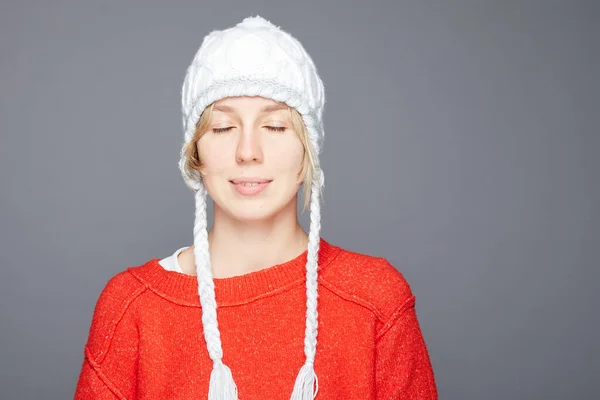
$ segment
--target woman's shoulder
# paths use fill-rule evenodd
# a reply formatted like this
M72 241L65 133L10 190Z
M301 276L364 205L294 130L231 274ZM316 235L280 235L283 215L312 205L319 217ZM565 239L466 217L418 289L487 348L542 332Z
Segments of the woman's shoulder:
M110 317L117 317L123 312L123 308L128 306L133 298L137 297L146 289L146 285L137 277L136 271L142 271L150 266L151 260L142 264L133 266L128 266L110 275L103 287L100 293L95 307L97 313L100 311L105 319L113 319Z
M138 273L150 268L152 263L159 260L155 259L152 259L138 265L130 265L110 275L100 294L100 300L106 298L107 301L116 302L120 302L127 301L130 297L135 296L145 289L145 284L137 277Z
M360 304L370 309L381 318L384 319L392 315L401 307L414 301L414 296L410 286L403 273L390 262L387 258L358 252L342 248L337 257L320 274L321 283L330 290L342 297Z

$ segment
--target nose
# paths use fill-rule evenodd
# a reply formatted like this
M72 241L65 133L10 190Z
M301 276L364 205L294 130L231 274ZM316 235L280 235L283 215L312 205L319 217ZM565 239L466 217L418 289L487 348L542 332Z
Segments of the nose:
M263 156L261 140L260 134L260 130L252 127L244 128L239 136L236 152L236 159L238 163L242 163L250 161L255 161L262 162Z

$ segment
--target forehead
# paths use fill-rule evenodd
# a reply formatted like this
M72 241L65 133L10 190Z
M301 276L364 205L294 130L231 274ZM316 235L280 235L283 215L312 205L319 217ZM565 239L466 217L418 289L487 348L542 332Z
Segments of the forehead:
M283 102L279 102L266 98L258 96L241 96L237 97L230 97L221 99L215 103L213 110L226 113L233 113L241 111L258 111L264 113L273 112L281 110L288 110L289 106Z

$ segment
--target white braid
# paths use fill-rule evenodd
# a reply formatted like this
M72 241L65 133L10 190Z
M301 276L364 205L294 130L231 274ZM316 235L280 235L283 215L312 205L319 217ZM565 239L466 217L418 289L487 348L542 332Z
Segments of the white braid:
M213 400L237 400L237 389L230 370L222 361L223 353L217 319L215 289L210 261L207 227L206 192L204 185L200 182L200 189L195 193L196 207L194 230L194 253L198 283L198 288L202 311L202 320L205 339L210 357L213 361L213 369L211 373L208 399Z
M320 207L320 190L323 186L324 182L324 175L322 169L316 169L312 184L311 195L309 239L306 270L307 278L306 286L307 300L306 325L304 348L306 356L306 360L297 377L291 397L291 400L311 400L317 395L318 389L318 380L314 368L318 329L318 323L317 300L318 296L317 287L317 281L318 255L320 239L321 220ZM312 387L316 384L316 388Z

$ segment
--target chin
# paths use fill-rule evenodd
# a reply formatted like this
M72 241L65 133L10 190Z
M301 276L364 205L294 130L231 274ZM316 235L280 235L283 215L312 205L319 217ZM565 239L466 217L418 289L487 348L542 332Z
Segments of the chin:
M225 204L225 208L223 208L230 217L236 220L242 221L253 222L271 219L275 217L286 209L287 205L286 201L262 201L258 202L246 201L230 201ZM297 210L294 206L294 212Z
M289 208L296 212L296 198L297 192L283 193L279 189L279 193L271 192L267 196L257 197L249 197L245 198L232 193L227 193L227 189L214 194L217 196L213 200L216 207L218 206L221 210L231 218L242 221L257 221L274 218L278 214Z
M243 220L254 221L262 219L266 219L272 217L283 210L284 206L283 204L268 202L257 202L253 204L250 202L234 202L238 204L231 204L230 210L230 214L237 219Z

